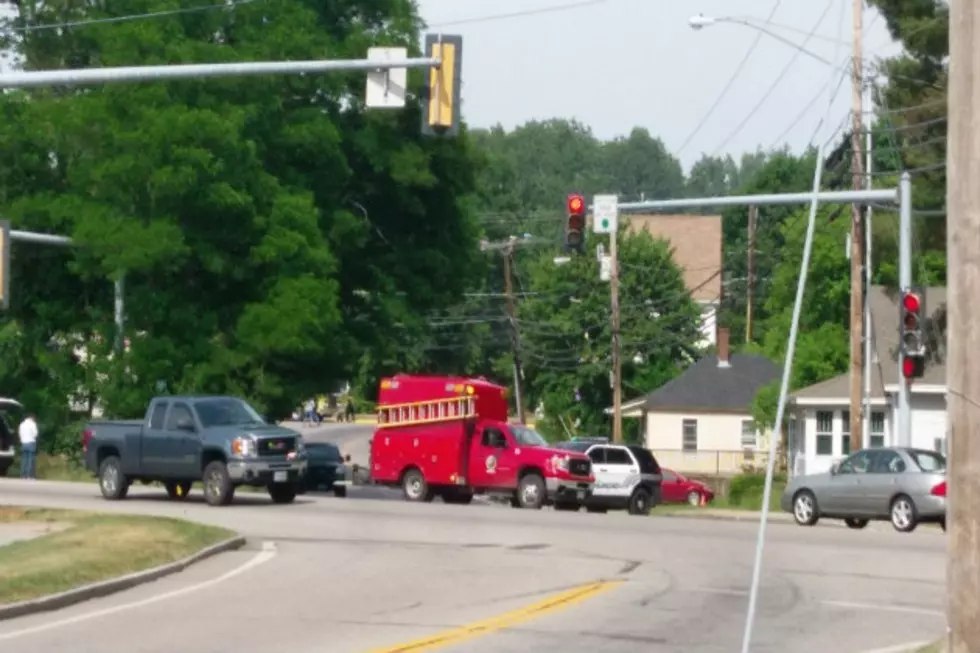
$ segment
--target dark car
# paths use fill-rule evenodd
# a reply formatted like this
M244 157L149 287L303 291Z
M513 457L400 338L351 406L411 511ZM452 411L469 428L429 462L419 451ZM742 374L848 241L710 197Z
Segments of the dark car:
M308 464L304 492L324 491L332 492L338 497L345 497L351 481L348 467L346 463L350 461L350 455L343 456L336 445L327 443L307 443L306 447Z

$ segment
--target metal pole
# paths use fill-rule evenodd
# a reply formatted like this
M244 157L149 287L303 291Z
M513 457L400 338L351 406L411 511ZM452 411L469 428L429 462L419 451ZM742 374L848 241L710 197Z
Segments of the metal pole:
M622 423L622 376L620 326L619 278L618 253L618 232L614 229L610 235L610 282L611 304L612 348L613 406L613 442L621 444L623 440Z
M782 194L765 194L741 196L731 196L658 200L623 203L618 204L618 210L622 212L637 212L653 210L667 210L706 207L807 204L813 201L813 193L786 193ZM855 202L882 202L899 204L898 188L887 189L836 191L825 191L817 194L817 200L822 204L851 204Z
M522 424L526 423L523 403L522 380L522 370L520 354L520 331L516 316L516 310L513 291L512 272L514 241L512 238L504 252L505 291L507 298L507 309L512 331L513 359L513 369L517 418Z
M873 208L869 203L866 207L864 231L865 241L865 270L864 317L865 322L864 335L864 354L863 369L864 381L863 414L863 432L870 441L871 424L872 366L874 355L874 336L872 328L871 294L873 279L872 250L872 222ZM866 188L872 189L873 145L872 129L873 123L869 116L866 132L865 172ZM871 102L867 102L867 106L871 106Z
M115 336L115 348L118 353L124 349L125 329L125 307L124 296L125 276L122 273L114 282L114 310Z
M752 343L753 331L753 304L755 300L754 294L755 272L756 227L758 211L758 207L752 204L748 211L748 248L747 271L746 308L745 343Z
M824 161L824 145L818 147L808 223L787 349L785 356L776 420L770 439L761 515L758 532L750 593L741 653L749 653L757 603L765 541L765 536L771 498L775 464L788 394L794 354L812 249Z
M909 172L902 172L899 189L900 193L899 240L899 285L902 290L911 287L913 281L912 268L912 245L911 179ZM903 356L900 349L898 365L899 402L898 446L911 446L911 424L910 385L905 380L902 372L903 366Z
M345 60L261 62L115 67L70 70L36 71L17 71L0 74L0 88L22 88L58 85L69 86L124 82L139 82L222 77L236 77L266 75L298 75L308 73L323 73L341 71L372 71L405 68L432 68L442 65L439 58L408 58L397 60L371 60L367 59Z
M16 241L47 245L66 246L71 246L73 242L70 237L26 231L10 230L10 237L12 241Z

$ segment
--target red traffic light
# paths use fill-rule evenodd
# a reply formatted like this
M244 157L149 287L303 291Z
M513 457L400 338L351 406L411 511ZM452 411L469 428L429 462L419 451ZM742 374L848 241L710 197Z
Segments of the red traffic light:
M904 379L910 379L914 377L916 369L916 365L915 361L911 358L904 358L903 361L902 371Z
M906 311L911 312L918 312L921 307L921 301L917 294L911 293L906 293L903 298L903 306Z
M567 205L569 213L574 214L580 214L584 212L585 204L583 196L576 194L569 194L567 201Z

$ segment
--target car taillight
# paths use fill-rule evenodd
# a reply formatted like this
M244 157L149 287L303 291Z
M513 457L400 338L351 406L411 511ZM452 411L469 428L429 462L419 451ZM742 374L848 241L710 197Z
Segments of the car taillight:
M946 481L943 481L932 488L930 492L931 495L939 497L946 497Z
M82 444L83 452L87 452L88 445L90 440L93 436L93 432L86 428L83 432Z

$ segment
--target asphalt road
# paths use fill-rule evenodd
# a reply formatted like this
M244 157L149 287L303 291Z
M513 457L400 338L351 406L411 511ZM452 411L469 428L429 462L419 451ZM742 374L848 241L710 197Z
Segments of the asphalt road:
M167 502L159 490L135 488L126 502L104 502L95 485L0 481L0 502L178 516L238 529L250 538L248 549L215 558L176 576L111 597L53 613L0 622L0 648L21 653L101 653L122 649L130 653L345 653L443 651L454 653L633 653L637 652L730 653L740 648L756 534L754 524L689 519L524 511L498 507L346 500L306 496L289 506L272 506L263 495L242 494L230 508L209 508L195 491L186 504ZM905 536L886 529L803 528L774 523L769 532L753 651L777 653L854 653L936 638L946 628L943 613L945 535L931 528Z

